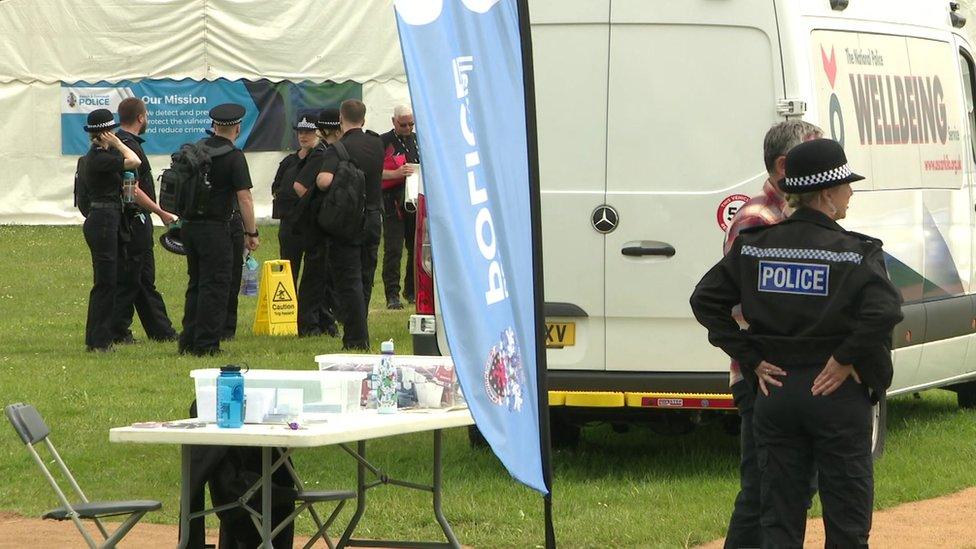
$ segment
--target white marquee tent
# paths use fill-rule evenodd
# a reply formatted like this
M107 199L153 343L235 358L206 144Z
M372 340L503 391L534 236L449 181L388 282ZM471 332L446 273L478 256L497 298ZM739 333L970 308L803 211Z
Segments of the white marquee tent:
M225 79L356 82L362 84L368 127L380 133L389 130L392 107L409 101L392 0L100 0L89 2L62 0L0 0L0 120L0 223L43 224L79 223L83 219L71 203L75 157L61 155L61 82L89 82L171 78L203 80ZM283 152L248 152L258 217L270 218L270 184ZM157 176L170 162L167 156L149 157Z
M95 0L88 2L61 0L0 0L0 223L57 224L79 223L82 219L72 204L72 185L75 157L61 155L61 82L89 82L171 78L204 80L227 79L356 82L362 84L368 127L378 132L387 131L393 106L409 101L392 0ZM251 170L258 217L270 218L270 183L283 152L248 152L248 160ZM964 12L973 19L964 29L970 37L976 36L976 0L962 0ZM170 163L167 156L150 156L156 175Z

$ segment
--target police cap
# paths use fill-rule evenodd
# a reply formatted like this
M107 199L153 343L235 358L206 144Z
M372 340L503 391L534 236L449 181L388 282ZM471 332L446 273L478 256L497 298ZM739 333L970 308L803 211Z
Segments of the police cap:
M299 117L293 129L297 131L313 131L317 128L316 124L318 120L318 116L315 114L310 114L306 113L299 116Z
M340 127L339 116L339 110L334 108L329 108L327 109L323 109L319 114L317 124L318 128L324 131L337 129Z
M169 226L169 229L159 237L159 242L163 248L172 253L179 255L186 255L186 251L181 236L181 222L177 221Z
M843 147L836 141L824 138L803 142L791 149L786 156L786 176L781 185L783 192L794 194L813 192L865 179L864 177L853 172L848 163Z
M226 103L217 106L211 109L209 114L215 126L232 126L241 123L246 111L243 106L235 103Z
M110 131L120 126L115 120L113 113L106 109L97 109L88 114L87 118L87 122L83 130L90 133L97 133Z

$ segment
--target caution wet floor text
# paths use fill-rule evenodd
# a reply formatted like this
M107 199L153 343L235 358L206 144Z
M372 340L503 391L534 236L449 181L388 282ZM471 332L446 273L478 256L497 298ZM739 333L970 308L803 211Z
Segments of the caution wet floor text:
M290 260L271 260L263 263L258 296L258 304L253 331L257 335L297 335L297 298L290 267Z

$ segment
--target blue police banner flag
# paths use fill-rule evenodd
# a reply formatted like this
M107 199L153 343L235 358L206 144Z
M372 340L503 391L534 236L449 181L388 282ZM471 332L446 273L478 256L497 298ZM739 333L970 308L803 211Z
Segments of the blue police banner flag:
M539 356L540 329L535 282L533 232L532 189L522 43L519 8L517 0L396 0L395 5L410 94L417 123L440 310L443 316L449 346L467 403L481 433L514 479L546 495L550 489L543 452L548 452L548 437L540 437L540 404L539 391L545 356Z

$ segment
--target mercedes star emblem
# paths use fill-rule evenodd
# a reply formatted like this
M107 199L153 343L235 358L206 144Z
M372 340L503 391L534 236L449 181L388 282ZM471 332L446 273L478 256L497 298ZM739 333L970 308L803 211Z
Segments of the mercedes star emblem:
M608 205L601 205L595 209L591 217L592 224L595 229L602 234L607 234L615 230L618 224L619 218L617 211L612 207Z

